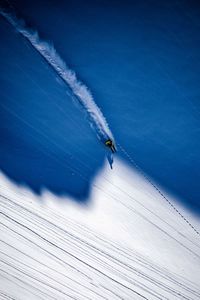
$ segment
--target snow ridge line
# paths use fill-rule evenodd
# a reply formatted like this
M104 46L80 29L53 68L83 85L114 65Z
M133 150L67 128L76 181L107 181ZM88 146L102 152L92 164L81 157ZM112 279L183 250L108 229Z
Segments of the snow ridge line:
M142 169L135 161L126 151L118 142L117 144L121 150L127 157L129 160L136 168L139 172L153 187L161 196L176 212L192 229L200 238L200 233L187 219L174 205L153 182L145 173Z
M0 13L22 36L28 40L33 47L45 60L53 69L71 91L73 95L85 111L86 111L90 125L95 131L99 139L104 142L108 139L114 140L113 136L110 130L107 122L100 109L95 102L93 97L87 86L82 83L77 77L74 71L69 68L65 62L60 56L57 52L54 46L49 42L42 40L39 36L38 32L28 27L27 26L24 20L19 19L13 11L12 12L4 9L0 5Z

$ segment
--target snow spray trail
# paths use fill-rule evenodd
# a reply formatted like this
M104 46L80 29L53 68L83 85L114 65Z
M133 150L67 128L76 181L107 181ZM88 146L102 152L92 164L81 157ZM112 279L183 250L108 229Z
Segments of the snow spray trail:
M28 40L31 44L42 56L60 77L64 82L68 86L75 97L87 113L88 118L91 126L95 131L99 139L103 142L110 138L110 139L114 140L113 136L105 119L100 109L96 104L91 93L88 89L82 82L78 80L76 75L74 71L69 68L64 61L59 55L52 44L41 39L36 31L34 31L26 26L25 22L17 17L15 13L6 11L0 7L0 14L24 37Z

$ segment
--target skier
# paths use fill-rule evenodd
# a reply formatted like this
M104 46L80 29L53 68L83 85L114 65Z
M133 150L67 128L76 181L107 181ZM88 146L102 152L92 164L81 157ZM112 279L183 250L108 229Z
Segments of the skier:
M112 153L115 153L116 151L115 145L114 144L112 140L111 139L107 139L109 140L106 140L105 145L111 149Z

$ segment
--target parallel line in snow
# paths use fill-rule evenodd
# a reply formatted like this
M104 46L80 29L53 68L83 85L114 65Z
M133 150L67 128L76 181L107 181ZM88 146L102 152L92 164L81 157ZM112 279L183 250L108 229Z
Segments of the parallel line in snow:
M33 230L17 221L5 214L1 212L0 213L0 214L4 216L15 223L21 226L32 233L52 246L58 249L72 257L81 263L87 266L98 273L119 284L120 285L136 294L145 299L149 299L147 298L132 288L113 278L107 274L106 274L97 268L93 266L79 258L75 255L64 249L52 242L48 240Z
M48 221L46 220L44 221L49 223L58 229L61 230L66 234L70 235L73 239L75 238L79 243L80 246L80 243L86 244L88 246L93 248L94 250L99 251L103 254L107 256L111 259L116 260L113 256L111 256L107 253L106 253L100 249L96 247L95 247L87 242L73 235L54 224L52 224ZM118 260L117 259L117 263L123 265L124 265L124 267L132 269L131 271L138 273L139 276L146 276L144 273L142 273L136 269L131 267L131 266L125 264L122 261ZM175 294L180 295L184 298L189 299L179 292L175 290L170 289L170 287L168 287L167 285L162 287L165 289L169 289L167 290L170 291ZM152 281L156 286L157 284L163 286L161 285L163 284L158 281L154 282L151 278L147 276L147 279L148 280ZM68 242L72 242L71 240ZM94 258L96 259L96 255ZM47 226L46 226L47 228L49 227ZM100 260L99 263L101 262L102 263ZM58 235L58 232L57 233Z

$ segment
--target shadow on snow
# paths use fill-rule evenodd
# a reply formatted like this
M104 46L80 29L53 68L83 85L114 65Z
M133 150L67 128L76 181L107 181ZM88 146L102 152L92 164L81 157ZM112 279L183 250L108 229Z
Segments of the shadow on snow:
M183 204L199 213L200 147L199 71L200 67L199 17L197 7L193 4L170 1L160 4L160 1L127 1L126 6L120 1L73 1L61 2L59 8L56 1L48 1L48 15L47 11L47 3L36 1L30 3L31 10L24 0L17 2L26 20L30 20L40 33L45 33L45 38L52 40L62 57L70 58L73 67L92 90L113 131L115 138L147 173L159 183L183 200ZM66 88L55 80L55 75L27 43L21 41L7 24L0 27L2 40L0 51L1 79L1 96L0 115L1 129L0 167L7 175L18 183L25 183L36 192L40 192L41 188L45 187L57 194L67 193L79 200L87 199L94 176L102 166L105 158L105 151L86 121L84 114L73 101Z

